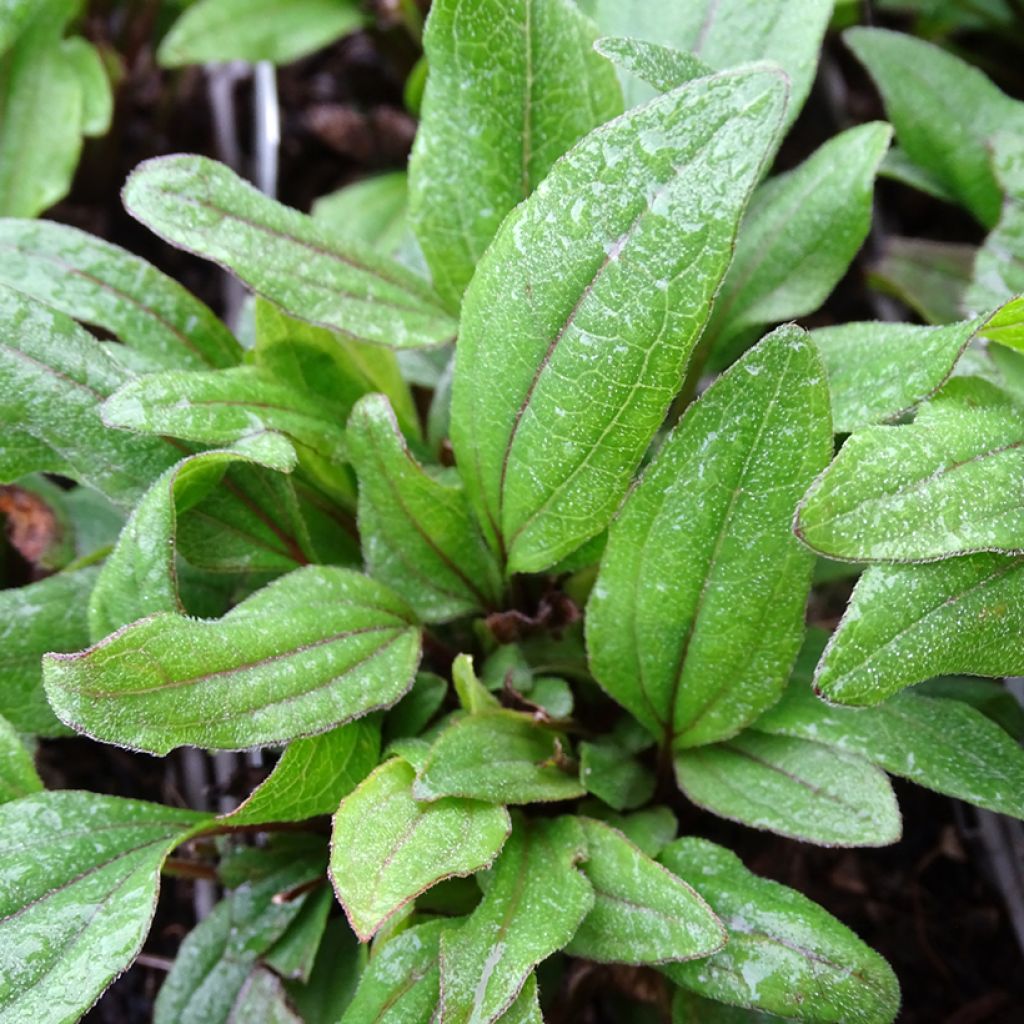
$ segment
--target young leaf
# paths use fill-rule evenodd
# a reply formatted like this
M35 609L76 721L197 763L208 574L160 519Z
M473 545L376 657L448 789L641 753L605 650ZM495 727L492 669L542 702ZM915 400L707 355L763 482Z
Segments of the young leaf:
M243 350L224 325L203 304L178 283L133 254L73 227L44 220L30 221L0 219L0 281L72 317L107 330L158 368L221 369L239 363Z
M156 614L122 630L81 653L49 655L44 661L44 680L48 698L61 720L92 737L161 755L180 745L233 749L277 743L320 732L396 702L410 688L420 656L420 634L405 603L381 585L353 571L331 567L307 567L267 585L216 621L191 620L169 613Z
M914 310L926 323L938 325L957 322L964 315L965 297L975 259L976 247L970 245L894 236L886 240L882 258L869 272L869 281L872 287L894 296ZM897 348L890 354L896 358L900 353Z
M499 701L475 674L471 656L461 653L455 659L452 666L452 677L453 685L462 708L471 715L483 714L496 711L502 707Z
M515 1001L535 966L567 944L595 902L591 886L576 866L586 855L586 840L578 820L567 817L529 821L517 816L511 835L492 870L483 900L460 928L442 935L440 1024L488 1024L498 1019Z
M470 5L457 0L434 0L426 26L423 45L429 68L413 155L410 161L410 219L440 295L455 309L481 257L508 212L532 192L558 158L590 130L622 112L622 100L613 67L593 50L594 28L570 0L476 0Z
M645 82L659 92L668 92L695 79L713 74L714 70L690 53L633 37L606 37L598 40L594 48L625 71ZM626 80L624 87L629 94L629 84Z
M489 865L504 845L511 826L507 810L473 800L447 799L428 804L417 803L413 796L414 769L397 757L380 766L343 800L334 818L330 872L334 889L356 934L365 942L398 911L432 885L446 878L468 876Z
M705 902L690 886L634 846L620 831L600 821L580 818L587 844L587 858L580 868L594 889L594 906L585 917L565 952L598 963L648 964L677 962L709 956L722 948L727 938L724 927Z
M582 742L579 748L580 770L580 780L586 789L613 808L620 811L641 806L649 801L654 792L656 781L651 771L613 744Z
M807 333L791 326L774 332L723 375L689 410L643 475L610 530L608 546L588 606L586 624L591 667L600 684L650 731L676 745L691 746L731 736L779 698L800 645L813 563L790 533L793 511L802 491L827 462L832 449L829 399L823 368Z
M505 804L520 804L571 799L585 794L575 770L564 764L566 743L564 737L538 724L528 715L506 710L494 710L465 717L443 731L431 748L429 756L417 775L413 790L417 800L431 801L454 796Z
M43 790L43 785L35 769L32 756L25 743L8 720L0 715L0 804Z
M835 918L796 891L750 873L733 853L703 839L687 837L674 842L659 858L672 871L689 882L726 924L730 936L724 949L707 959L662 967L673 981L703 996L745 1008L764 1010L784 1017L821 1024L891 1024L899 1008L899 986L889 965Z
M718 815L740 823L826 846L882 846L896 842L901 836L901 820L894 794L885 774L860 757L843 753L820 743L748 731L724 743L680 751L675 756L676 778L681 789L694 803Z
M156 906L160 869L166 855L207 818L193 812L92 793L62 791L37 794L0 806L0 1013L6 1020L77 1021L139 952Z
M857 710L827 706L805 685L791 684L782 700L751 727L757 731L809 740L863 757L892 773L927 787L989 809L1024 818L1024 752L1010 735L979 711L962 701L900 692L874 708Z
M201 157L178 155L147 160L130 174L123 192L123 201L130 214L172 244L220 264L261 295L282 307L286 312L357 340L398 348L440 344L452 340L456 328L427 284L412 272L352 241L340 242L306 216L265 197L223 165Z
M403 591L419 616L426 622L443 621L498 607L503 589L501 571L481 535L458 481L440 479L420 465L409 451L390 406L382 395L371 395L359 401L347 425L349 453L359 479L359 527L368 571L384 582Z
M159 63L165 67L181 67L192 64L237 60L249 62L270 61L276 64L286 64L306 55L361 27L365 19L356 0L200 0L184 11L163 39L157 54Z
M854 28L844 33L844 41L868 70L879 89L903 151L914 161L922 165L987 227L994 226L999 214L1001 195L989 163L987 143L998 131L1024 130L1024 105L1007 97L982 72L939 47L904 33L872 28ZM957 102L949 102L950 96L956 96Z
M928 564L870 567L858 581L845 614L822 657L815 676L815 689L830 702L859 706L874 705L907 686L944 674L995 676L1024 674L1024 648L1019 641L1024 632L1024 557L980 554Z
M733 351L739 338L762 326L802 316L818 308L840 280L865 239L871 223L874 182L878 167L891 139L892 129L886 124L870 122L832 137L798 168L770 179L754 193L737 241L736 252L716 300L709 331L720 350Z
M507 555L511 572L539 571L557 562L605 528L680 385L688 356L705 323L714 293L727 267L739 218L775 136L786 89L777 73L755 70L722 74L687 85L592 132L554 167L539 189L510 215L480 264L464 303L452 399L452 439L467 492L485 526Z

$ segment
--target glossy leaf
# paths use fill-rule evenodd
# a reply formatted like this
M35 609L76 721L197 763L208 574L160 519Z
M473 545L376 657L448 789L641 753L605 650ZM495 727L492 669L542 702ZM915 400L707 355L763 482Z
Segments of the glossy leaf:
M91 793L60 791L37 794L0 806L0 1013L6 1020L69 1021L79 1020L113 979L125 970L140 950L156 906L160 868L167 854L206 818L193 812Z
M360 401L348 423L349 453L359 479L359 527L368 572L407 595L411 605L425 622L444 621L497 607L503 591L501 573L475 522L457 477L446 479L419 464L408 448L388 401L376 394Z
M193 620L162 612L126 628L79 654L52 655L45 659L44 675L48 699L63 721L93 737L160 755L184 744L216 749L236 749L280 742L323 731L396 702L410 688L420 654L419 632L403 602L380 584L349 570L330 567L307 567L267 585L216 621Z
M0 220L0 281L80 321L106 329L157 368L223 368L239 363L243 349L211 311L181 285L135 255L78 229L50 221Z
M43 790L43 785L37 773L28 747L8 720L0 715L0 804Z
M356 934L365 942L398 911L425 890L445 878L470 875L490 864L503 846L510 829L508 811L473 800L447 799L424 805L413 798L414 770L404 761L397 758L384 763L343 800L334 819L330 872L335 891Z
M870 270L869 279L872 286L894 296L914 310L926 323L937 325L953 323L963 317L965 293L969 284L976 251L974 246L958 243L946 243L913 238L891 237L886 240L882 259Z
M410 164L410 219L440 294L455 308L480 259L508 212L535 189L557 159L588 132L622 111L621 95L612 66L593 50L595 29L570 0L477 0L469 5L457 0L437 0L432 4L424 35L424 49L429 68L413 155Z
M725 947L710 958L662 968L673 981L705 997L816 1024L892 1024L900 1003L898 981L885 961L826 911L794 890L750 873L733 853L706 840L688 837L671 844L659 858L667 867L692 885L726 924L730 937Z
M650 731L676 745L691 746L731 736L778 699L800 646L812 563L791 534L791 521L800 493L826 464L832 448L827 389L822 365L806 333L789 326L773 333L722 376L689 410L645 472L610 530L608 546L588 606L586 625L591 667L600 684Z
M536 965L566 945L595 902L590 884L576 867L586 855L586 840L578 820L566 817L530 821L517 817L510 838L491 872L483 900L459 929L441 936L441 1024L485 1024L497 1020L513 1004Z
M894 794L885 774L858 756L845 754L821 743L748 731L724 743L680 751L675 756L676 778L681 789L694 803L718 815L740 823L826 846L883 846L897 841L901 834L901 820Z
M519 804L570 799L582 796L584 791L574 767L566 763L566 741L561 735L535 723L531 716L510 711L497 710L467 716L444 730L434 743L423 767L418 771L413 791L416 799L431 801L454 796L505 804Z
M588 791L615 809L620 811L640 806L648 802L654 792L656 781L650 770L626 754L621 748L609 743L604 744L584 742L579 747L580 771L580 781Z
M580 868L594 889L594 905L581 924L567 949L568 954L599 963L649 964L684 961L709 956L722 948L726 940L726 930L702 898L686 883L634 846L621 832L602 822L582 817L581 822L587 842L587 858Z
M707 319L711 301L728 263L739 217L775 136L784 99L784 83L776 73L758 70L722 74L687 85L592 132L555 166L540 188L509 217L481 262L464 302L452 398L452 440L468 493L485 527L507 555L511 572L539 571L557 562L606 526L679 386L688 356Z
M123 200L130 214L172 244L220 264L262 296L278 304L286 312L357 340L398 348L440 344L452 340L456 328L427 284L411 272L356 242L336 240L305 215L265 197L223 165L201 157L178 155L148 160L133 171L124 187Z

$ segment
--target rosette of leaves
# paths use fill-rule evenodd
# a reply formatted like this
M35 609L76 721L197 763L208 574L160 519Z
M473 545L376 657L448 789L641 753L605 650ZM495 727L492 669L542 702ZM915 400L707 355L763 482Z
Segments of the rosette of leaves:
M1020 490L1019 302L946 327L852 324L811 334L784 321L816 309L845 271L868 230L873 181L890 139L887 124L855 127L782 176L767 172L816 60L820 32L790 37L787 71L753 59L776 56L777 37L725 31L746 4L701 3L704 29L668 48L643 39L597 39L599 28L567 0L435 0L424 37L430 69L406 190L416 249L394 256L401 228L344 230L265 199L222 166L195 156L171 156L138 167L123 190L127 210L163 238L227 268L257 294L252 347L245 350L203 304L133 255L60 224L1 222L0 476L44 495L65 534L44 580L0 594L6 675L0 819L0 1015L9 1020L75 1021L141 948L162 871L217 876L225 896L187 938L157 1000L157 1021L529 1022L558 1018L572 960L623 965L655 981L636 988L681 1022L795 1019L822 1024L888 1024L899 1010L899 986L889 966L842 923L794 890L754 875L727 849L678 831L677 813L707 812L806 842L847 847L894 843L902 828L889 773L1010 815L1024 815L1024 754L990 711L1002 691L907 689L936 675L1022 672ZM74 732L141 751L267 749L272 769L237 809L217 816L79 792L44 792L23 739ZM829 644L803 624L817 554L868 565ZM97 538L79 493L102 496L114 536ZM618 73L648 80L650 99L625 109ZM823 24L830 4L807 2L808 24ZM694 401L707 366L729 365ZM39 474L59 474L77 487L55 492Z

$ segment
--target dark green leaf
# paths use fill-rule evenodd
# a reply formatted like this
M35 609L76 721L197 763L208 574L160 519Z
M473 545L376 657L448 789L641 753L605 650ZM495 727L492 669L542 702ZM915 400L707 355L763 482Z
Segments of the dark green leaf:
M616 745L582 742L579 748L580 770L580 781L588 791L619 811L643 805L652 797L655 787L654 774Z
M951 323L962 319L965 293L969 283L976 250L974 246L957 243L948 243L894 236L886 240L883 256L870 272L869 279L872 286L897 298L913 309L926 323L938 325ZM897 349L891 356L900 354Z
M333 894L329 886L322 885L308 894L295 918L281 937L263 956L264 962L277 974L283 978L308 982L314 966L316 956L325 931L329 913L334 904Z
M33 758L26 744L8 720L0 716L0 804L43 790L43 785L35 769Z

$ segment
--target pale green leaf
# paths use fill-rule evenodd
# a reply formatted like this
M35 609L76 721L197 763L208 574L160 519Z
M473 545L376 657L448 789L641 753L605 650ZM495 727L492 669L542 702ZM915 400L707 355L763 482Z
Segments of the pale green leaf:
M490 864L503 846L511 828L507 810L473 800L447 799L424 805L413 798L414 769L398 757L383 764L343 800L334 818L330 872L335 891L356 934L364 941L370 938L385 922L429 887L446 878L470 875Z
M695 81L593 131L553 168L538 190L509 216L479 267L464 302L452 398L452 439L467 491L484 525L507 556L511 572L539 571L558 562L607 525L680 385L689 354L704 326L716 288L727 267L739 218L777 132L786 87L779 74L755 69Z
M488 687L476 676L471 656L461 653L454 660L451 673L454 688L460 704L465 711L473 715L496 711L501 707L499 699L489 692ZM493 682L489 688L497 689Z
M780 328L742 358L691 407L644 474L610 529L608 546L588 606L586 626L592 672L605 689L663 741L685 746L711 742L734 734L779 698L800 645L813 563L791 534L792 515L802 492L826 464L832 449L829 400L823 367L808 336L797 327Z
M380 584L348 569L312 566L289 574L261 589L216 621L193 620L162 612L126 628L79 654L56 654L44 659L44 677L48 699L63 722L98 739L161 755L182 744L227 750L278 743L329 729L396 702L410 688L420 656L420 634L405 603Z
M35 769L33 758L26 744L8 720L0 715L0 804L43 790L43 785Z
M86 136L101 136L110 129L113 113L114 99L109 75L101 55L95 46L80 37L73 37L62 41L60 48L61 56L73 67L77 77L82 98L81 133Z
M423 42L429 69L410 169L410 219L439 292L455 308L481 257L508 212L530 195L557 159L590 130L622 112L621 95L612 66L593 50L594 28L568 0L434 0L426 25Z
M911 159L899 146L892 148L886 155L879 169L879 175L916 189L944 202L956 204L957 198L934 172Z
M901 836L901 820L894 793L885 774L861 758L820 743L748 731L724 743L678 751L675 758L676 777L681 789L694 803L718 815L743 824L825 846L882 846L896 842Z
M313 204L312 217L317 224L343 239L352 239L386 254L400 258L400 249L407 236L407 212L408 198L407 175L405 171L393 171L363 179L317 199Z
M0 0L0 56L4 53L15 40L22 29L29 19L32 12L38 5L38 0Z
M666 849L659 858L669 869L692 884L725 923L730 936L725 948L708 959L661 968L673 981L708 998L815 1024L892 1024L900 1005L898 981L887 963L834 917L798 892L750 873L732 852L700 838L682 838Z
M894 236L885 240L882 258L869 272L869 283L875 288L894 296L915 311L926 323L938 325L954 323L962 318L965 293L971 278L971 269L975 259L976 248L970 245Z
M615 809L620 811L640 806L648 802L654 792L656 781L652 772L614 744L582 742L579 747L580 781L588 791Z
M596 42L595 48L620 68L651 86L659 92L667 92L695 79L713 74L714 70L691 53L638 38L626 37L603 37ZM630 92L628 79L624 83L625 91Z
M985 337L1017 352L1024 352L1024 297L1015 297L1005 304L988 318L983 330ZM1005 378L1008 369L1004 361L996 359ZM1020 401L1020 391L1018 386L1017 395ZM1018 368L1017 375L1018 385L1020 372ZM998 352L993 354L998 356Z
M603 805L592 802L584 808L588 815L605 822L620 831L648 857L657 857L661 850L676 837L678 830L678 822L670 809L663 806L655 806L627 814L621 814L611 811Z
M304 1020L289 1003L283 980L275 971L259 966L245 979L225 1024L305 1024Z

